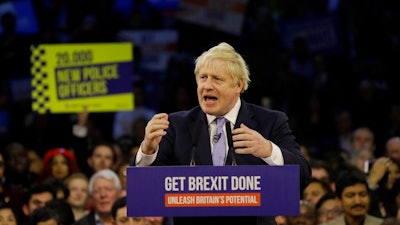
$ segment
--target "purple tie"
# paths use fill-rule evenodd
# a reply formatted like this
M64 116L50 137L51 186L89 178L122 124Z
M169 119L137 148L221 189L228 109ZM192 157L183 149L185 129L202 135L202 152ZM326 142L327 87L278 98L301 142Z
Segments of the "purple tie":
M222 117L216 119L217 124L217 128L215 133L213 137L213 152L212 157L214 166L222 166L225 164L226 148L226 139L223 128L226 120L224 117Z

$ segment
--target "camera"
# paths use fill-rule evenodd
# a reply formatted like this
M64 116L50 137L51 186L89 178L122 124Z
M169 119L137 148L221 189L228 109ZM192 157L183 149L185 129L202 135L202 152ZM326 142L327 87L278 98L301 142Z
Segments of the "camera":
M375 160L366 160L364 163L364 173L367 174L368 174L372 167L375 162Z

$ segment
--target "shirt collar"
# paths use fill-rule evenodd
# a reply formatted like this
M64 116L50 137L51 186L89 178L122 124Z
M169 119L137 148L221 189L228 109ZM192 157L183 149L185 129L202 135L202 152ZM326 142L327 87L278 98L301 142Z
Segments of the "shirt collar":
M227 114L223 115L231 124L235 124L236 122L237 117L241 106L241 100L239 97L235 105L234 106ZM216 116L211 115L207 114L206 113L208 124L209 125L215 120Z

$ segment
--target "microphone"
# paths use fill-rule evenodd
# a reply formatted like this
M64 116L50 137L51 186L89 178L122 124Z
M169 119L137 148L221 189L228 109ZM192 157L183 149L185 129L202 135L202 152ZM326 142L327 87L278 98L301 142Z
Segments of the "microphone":
M201 131L202 126L203 124L201 120L198 120L195 127L193 138L192 144L191 159L189 165L191 166L195 166L195 152L198 144Z
M232 159L232 166L236 166L237 164L235 157L234 149L233 144L233 140L232 136L231 125L229 121L227 121L225 125L226 126L226 130L228 145L228 155L229 153Z
M217 143L221 137L222 133L218 133L220 134L215 134L213 137L213 143Z

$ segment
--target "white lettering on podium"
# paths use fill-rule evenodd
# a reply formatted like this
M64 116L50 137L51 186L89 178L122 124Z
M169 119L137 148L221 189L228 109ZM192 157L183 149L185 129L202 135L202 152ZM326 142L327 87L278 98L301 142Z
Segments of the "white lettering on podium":
M166 177L165 180L165 190L168 191L183 191L184 189L184 182L186 178L187 177Z
M231 179L231 190L247 190L245 191L252 190L261 190L260 183L260 181L261 177L259 176L232 176Z
M227 176L207 176L201 177L203 176L198 176L194 177L190 176L189 178L188 176L188 191L215 191L226 190L227 188L227 181L229 177Z

